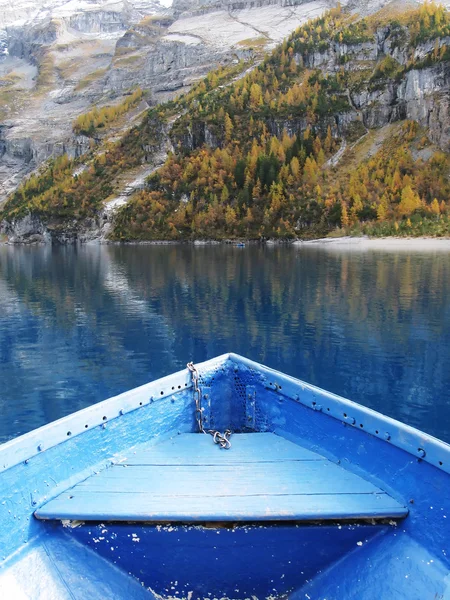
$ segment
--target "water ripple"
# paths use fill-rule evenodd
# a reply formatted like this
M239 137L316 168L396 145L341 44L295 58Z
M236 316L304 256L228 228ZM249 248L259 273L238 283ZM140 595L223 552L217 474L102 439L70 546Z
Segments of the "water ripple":
M228 351L234 351L352 399L421 428L450 442L450 253L367 252L334 252L313 248L216 247L200 248L184 246L28 248L0 247L0 442L91 404L184 367L188 360L200 361Z

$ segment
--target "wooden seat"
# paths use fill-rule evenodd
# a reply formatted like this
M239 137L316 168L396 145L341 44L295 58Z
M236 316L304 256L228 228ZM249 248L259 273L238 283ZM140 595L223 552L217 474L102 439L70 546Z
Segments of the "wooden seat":
M141 521L164 522L235 521L273 521L292 520L301 521L398 518L407 515L407 509L378 487L321 456L272 433L234 434L231 450L223 450L213 443L210 435L194 434L183 434L155 446L130 454L124 461L88 478L39 508L35 514L39 519L67 519L87 521Z

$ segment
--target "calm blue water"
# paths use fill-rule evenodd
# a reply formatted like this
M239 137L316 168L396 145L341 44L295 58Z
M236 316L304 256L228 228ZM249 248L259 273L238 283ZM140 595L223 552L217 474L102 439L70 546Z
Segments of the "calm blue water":
M260 248L166 246L19 248L0 245L0 442L108 397L185 367L187 360L200 361L231 350L377 409L450 442L450 253L365 252L276 247Z

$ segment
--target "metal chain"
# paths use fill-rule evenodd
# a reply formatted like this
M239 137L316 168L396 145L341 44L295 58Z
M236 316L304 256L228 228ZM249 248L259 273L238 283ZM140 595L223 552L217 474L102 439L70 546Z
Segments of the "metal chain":
M201 401L201 391L198 384L199 380L199 375L197 369L193 363L189 361L187 367L191 374L192 382L194 390L195 410L195 417L197 424L199 433L210 434L213 438L214 443L219 445L223 449L229 449L231 446L230 438L232 434L231 430L227 429L222 433L216 430L204 430L203 423Z
M187 365L188 370L190 371L194 390L195 410L195 418L197 422L198 429L200 433L205 433L203 425L201 403L201 392L198 385L199 378L197 369L191 361Z

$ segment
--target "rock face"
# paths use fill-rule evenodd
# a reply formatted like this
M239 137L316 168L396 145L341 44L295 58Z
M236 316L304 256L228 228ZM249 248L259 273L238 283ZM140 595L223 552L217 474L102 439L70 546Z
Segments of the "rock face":
M79 219L54 215L50 217L43 218L36 214L28 214L20 218L0 222L0 235L6 236L9 244L67 244L97 242L105 242L112 229L117 209L125 204L134 192L144 189L146 178L163 165L167 158L169 152L173 151L168 133L169 126L161 126L154 142L145 147L148 152L140 167L135 169L131 177L123 180L122 191L115 197L110 199L98 210L92 216ZM82 165L75 170L74 175L79 175L87 166ZM78 136L81 144L83 141L83 136Z
M0 234L4 234L7 235L10 243L24 243L31 244L51 242L51 237L45 224L36 216L28 215L19 220L10 222L3 222L0 226Z
M449 109L450 77L450 66L447 61L432 66L407 69L399 78L383 78L349 90L348 96L353 110L342 117L347 121L359 118L367 128L379 128L396 121L406 119L414 120L427 129L430 139L445 151L450 151L450 113ZM315 52L302 57L307 68L319 68L325 72L336 73L344 62L346 70L357 72L371 64L391 56L401 67L407 63L406 41L402 44L393 43L393 32L387 27L380 27L373 41L350 45L339 43L331 43L328 52L319 53ZM436 42L433 40L417 46L414 52L414 59L419 63L435 49ZM449 38L442 38L439 43L441 47L450 43Z
M374 91L366 90L351 94L353 105L361 112L364 124L369 128L377 128L398 120L405 119L414 120L427 129L431 140L445 150L450 150L450 120L449 103L450 81L450 67L444 63L435 67L409 71L401 82L386 82L385 87Z
M106 209L93 218L87 218L83 220L68 221L55 218L45 222L38 216L29 214L22 218L13 220L9 222L4 221L0 223L0 235L6 235L9 244L25 244L29 245L48 244L64 245L78 243L87 243L104 239L105 235L110 229L112 215Z
M172 97L177 91L186 89L215 66L250 56L253 39L269 47L280 41L301 23L319 14L333 4L333 0L318 0L311 2L279 0L259 0L255 2L212 2L204 6L191 0L184 5L179 1L170 10L157 0L19 0L12 5L10 0L0 0L0 204L17 185L24 176L50 157L66 152L76 157L88 148L90 144L73 136L72 123L77 116L89 110L93 104L109 104L136 86L151 90L155 102Z
M360 121L366 129L381 128L396 121L408 119L416 121L427 130L429 139L445 151L450 151L450 63L443 62L430 66L420 66L420 62L436 49L436 43L434 39L418 46L413 53L419 67L406 69L397 77L387 77L366 81L345 91L349 110L322 118L314 127L325 132L330 125L334 135L344 138L351 122ZM401 66L405 67L408 59L407 47L408 33L404 31L404 43L399 45L395 33L388 27L379 27L373 40L352 44L330 41L328 49L321 52L311 51L294 57L297 63L301 62L307 69L319 69L324 73L335 74L341 70L344 63L346 70L357 73L369 67L374 68L378 61L391 57ZM186 130L176 132L173 136L173 145L180 149L191 151L203 145L220 146L221 142L202 120L194 120ZM295 117L283 120L267 119L265 124L271 134L281 138L284 130L290 135L302 133L307 128L307 119ZM450 44L450 38L441 38L440 47Z
M214 11L228 10L230 11L245 10L264 7L271 4L280 4L275 0L189 0L174 0L172 6L175 16L191 16L196 14ZM308 0L284 0L280 5L294 7L306 3Z
M184 90L215 66L251 56L254 46L269 49L305 21L319 15L333 4L332 0L305 2L301 0L176 0L170 10L155 0L18 0L13 11L9 0L0 0L0 70L0 204L28 173L50 157L66 153L76 158L89 150L92 140L72 133L72 121L95 104L109 104L137 85L151 90L154 102L173 97L177 91ZM450 145L449 66L444 64L407 70L399 79L380 79L377 83L348 90L349 110L323 120L321 127L331 126L336 135L343 135L351 122L359 120L368 128L380 127L400 119L414 119L428 129L431 139L442 148L448 150ZM388 55L404 66L409 58L402 44L395 43L388 27L380 27L374 39L356 44L331 42L327 50L294 57L310 68L334 73L343 68L357 71ZM65 241L98 236L109 216L100 215L95 222L84 223L84 235L81 226L56 223L45 225L30 217L16 223L4 224L2 229L14 240ZM193 123L189 131L174 139L174 144L192 150L204 143L220 146L220 139L202 123ZM285 128L290 134L305 130L306 120L297 118L280 121L268 120L267 127L272 134L280 135ZM355 0L341 3L363 13L377 10L383 1ZM434 42L428 42L415 49L415 61L420 61L434 49ZM450 45L450 39L441 39L441 45Z
M199 43L194 45L181 43L177 41L163 38L151 48L147 48L144 56L137 57L137 63L135 69L131 69L126 66L117 66L110 70L105 80L105 86L115 93L123 92L137 85L151 89L154 95L158 96L160 93L171 92L188 87L195 80L205 75L208 70L205 65L227 64L232 61L233 57ZM245 57L249 54L244 50L237 50L234 57L239 59Z

